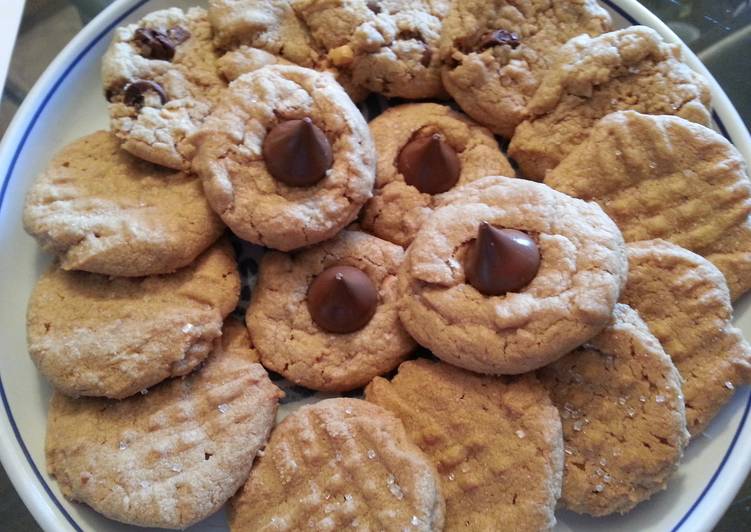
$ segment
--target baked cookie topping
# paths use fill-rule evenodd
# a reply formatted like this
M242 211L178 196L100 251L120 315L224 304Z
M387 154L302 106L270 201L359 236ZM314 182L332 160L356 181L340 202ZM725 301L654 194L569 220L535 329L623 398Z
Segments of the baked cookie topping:
M225 86L217 70L217 56L212 43L212 32L205 9L194 7L184 12L176 7L151 13L137 23L118 28L111 44L102 61L102 79L109 106L112 132L122 141L123 148L140 158L174 169L189 169L194 149L188 138L201 124Z
M660 238L668 240L703 256L715 264L725 275L734 300L751 288L751 228L748 218L751 213L751 184L743 157L731 143L713 130L677 117L665 116L651 116L628 111L610 114L595 125L589 138L546 177L545 183L567 194L598 203L620 228L627 242Z
M203 179L205 193L211 205L236 235L250 242L285 251L317 243L330 238L355 219L362 205L370 198L374 180L375 156L371 137L363 117L346 94L330 75L300 67L275 65L265 67L242 76L233 82L194 140L199 150L193 164ZM315 178L323 171L324 177L312 185L312 178L304 176L311 169ZM300 157L296 145L303 146L306 157ZM327 144L330 148L332 161L329 165ZM278 128L293 128L285 133ZM283 179L294 182L294 186L285 183Z
M610 113L623 110L631 110L653 115L676 115L703 125L710 124L710 93L708 84L701 76L681 61L681 45L665 43L656 31L643 26L634 26L592 38L583 35L572 39L560 49L553 64L527 106L529 118L518 127L509 147L509 155L519 163L523 175L531 179L540 180L577 146L585 141L595 123Z
M61 267L66 270L81 270L108 275L139 276L168 273L189 264L222 234L225 226L210 207L204 196L200 180L195 175L166 170L136 158L121 149L117 138L109 132L98 131L75 141L63 148L36 179L27 194L24 209L24 227L46 249L59 255Z
M400 293L399 314L406 329L417 341L445 361L473 371L496 374L522 373L548 364L595 335L607 324L626 277L627 265L623 240L617 228L599 207L569 197L540 184L513 178L487 177L455 190L444 199L447 205L437 210L419 231L407 252L399 274ZM527 286L501 296L487 296L468 283L465 259L483 221L497 228L523 231L535 241L540 257L539 270Z
M495 530L500 522L507 530L547 530L555 525L554 509L561 490L563 462L563 444L560 418L544 387L531 375L515 378L481 376L445 364L419 359L402 363L397 374L390 382L377 376L366 388L366 399L392 412L401 419L410 438L435 464L441 479L441 487L446 499L446 530Z
M694 436L701 433L719 410L732 396L735 388L751 382L751 348L738 328L732 325L732 309L726 283L720 271L705 259L667 241L653 240L632 243L627 246L629 261L629 277L621 299L636 309L672 359L683 379L682 386L685 401L688 430Z
M517 2L506 0L462 0L453 2L444 22L440 43L440 53L443 64L442 77L445 88L468 115L497 133L510 139L515 128L526 116L525 108L555 56L554 52L571 38L581 34L598 35L609 30L611 23L608 13L594 0L578 0L559 2L544 0Z
M676 469L689 439L679 374L669 357L635 311L626 305L619 304L615 307L612 323L601 333L586 344L539 372L542 382L548 387L553 401L561 413L565 448L565 464L561 505L576 512L600 516L617 512L624 513L666 487L668 479Z
M234 531L273 529L332 531L348 529L361 530L405 530L427 532L443 529L445 503L440 489L438 475L427 457L409 440L401 422L385 409L362 400L337 398L302 407L282 421L273 431L269 443L247 482L232 502L229 528Z
M141 395L118 401L88 398L72 399L55 392L50 403L46 443L47 468L68 499L83 502L112 519L140 526L183 529L216 512L247 478L256 455L265 442L273 424L281 392L271 382L251 351L247 333L241 323L230 321L225 324L223 338L216 340L214 349L204 368L184 379L172 379Z
M513 169L499 148L495 139L489 131L448 107L431 103L401 105L388 109L369 123L377 154L377 166L374 196L363 210L362 223L364 228L380 237L404 246L409 244L422 224L430 215L445 193L459 186L489 175L514 176Z
M27 309L27 331L30 355L43 375L60 391L71 396L102 396L119 399L135 394L169 377L187 375L208 356L213 342L221 333L222 320L238 305L240 281L232 249L228 242L220 241L189 266L171 274L141 278L114 278L80 272L66 272L55 266L40 278L32 294Z
M401 247L364 233L345 230L331 240L291 255L274 252L265 253L260 265L258 279L246 317L246 322L263 364L297 384L322 391L346 391L365 385L375 376L390 371L409 355L415 344L401 326L397 313L397 297L396 274L404 254Z

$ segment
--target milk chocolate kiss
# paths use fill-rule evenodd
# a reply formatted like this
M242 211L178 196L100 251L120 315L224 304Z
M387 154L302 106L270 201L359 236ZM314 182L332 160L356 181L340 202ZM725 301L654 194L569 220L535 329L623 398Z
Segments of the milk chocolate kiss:
M374 315L376 309L378 296L376 288L371 280L365 273L358 269L350 266L334 266L325 270L314 279L309 288L307 296L307 304L309 312L314 322L325 331L342 334L357 331L366 325Z
M299 187L306 187L314 185L324 177L327 170L333 165L333 157L331 145L323 132L307 117L301 120L290 120L280 123L271 129L264 140L262 150L264 160L269 173L277 180L290 186Z
M461 164L454 149L447 143L441 135L436 133L430 136L418 137L412 140L402 148L397 160L398 171L404 176L406 183L416 188L421 192L429 194L436 194L448 191L457 183L460 174Z

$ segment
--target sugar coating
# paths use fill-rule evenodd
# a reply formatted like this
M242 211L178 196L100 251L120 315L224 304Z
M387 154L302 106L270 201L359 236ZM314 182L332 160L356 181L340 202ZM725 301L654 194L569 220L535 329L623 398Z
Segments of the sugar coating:
M672 359L682 376L688 429L692 436L700 434L723 405L733 396L735 388L751 382L751 348L740 330L732 324L732 308L726 282L720 271L706 259L666 241L654 240L628 244L629 277L621 299L636 309Z
M669 478L677 468L689 439L680 376L669 357L636 312L620 302L614 309L612 323L592 340L538 373L562 416L565 451L565 466L560 504L573 511L598 516L626 512L666 487Z
M332 240L292 255L275 252L265 253L260 264L258 279L246 317L246 322L264 365L295 383L317 390L332 391L346 391L365 385L374 377L392 370L411 353L415 345L400 323L397 312L397 271L405 253L401 247L362 232L345 230ZM378 303L374 316L363 329L347 334L328 333L313 322L307 306L307 294L310 284L319 273L334 265L347 265L361 269L373 282L378 292Z
M223 337L216 340L212 354L202 368L185 379L172 379L152 389L145 395L139 395L120 401L86 398L72 399L55 392L50 404L46 444L47 468L68 500L84 502L109 518L138 526L184 528L216 512L247 478L256 455L265 442L273 424L281 391L273 385L251 351L249 338L241 323L231 320L225 324Z
M420 226L429 217L444 194L433 195L422 193L416 188L405 183L405 178L398 170L396 162L401 151L416 135L425 136L439 134L456 152L462 168L455 188L487 175L501 175L513 177L515 172L501 151L494 137L488 130L446 106L432 103L406 104L390 108L369 123L377 154L376 178L374 196L365 207L362 218L363 228L383 238L403 246L409 245Z
M122 103L121 98L113 100L109 107L111 129L121 140L124 149L141 158L173 169L189 169L194 149L188 138L202 122L226 86L217 69L217 54L212 43L212 31L205 9L194 7L184 12L176 7L151 13L135 24L117 28L112 41L102 60L102 80L105 91L121 92L126 84L135 80L150 80L162 85L168 102L161 104L157 98L147 98L140 110ZM188 31L191 37L175 47L175 57L170 61L152 59L142 56L140 47L135 40L135 31L140 28L149 28L164 31L178 26Z
M422 227L409 248L399 273L399 315L406 329L416 340L446 362L477 372L495 374L523 373L552 362L595 335L606 326L626 278L627 264L623 240L616 226L597 205L572 198L541 184L519 179L492 176L472 182L446 195L445 202ZM517 293L491 297L483 295L467 282L463 264L467 248L476 237L479 225L484 220L498 227L527 231L537 243L541 256L540 270L530 284Z
M441 477L441 487L446 499L446 530L493 530L501 523L509 530L548 530L556 523L554 512L561 489L564 456L560 417L545 389L532 374L514 378L481 376L446 364L419 359L402 363L397 374L391 381L378 377L369 384L365 392L366 399L389 410L402 420L408 435L433 461Z
M252 530L293 530L310 529L324 531L351 529L359 531L374 530L405 530L426 532L443 529L445 506L437 473L427 457L408 438L401 422L388 411L373 404L357 399L337 398L302 407L286 418L273 430L269 443L247 482L232 501L230 512L230 527L231 531Z
M42 247L59 255L61 267L67 270L81 270L108 275L139 276L168 273L189 264L223 233L224 225L206 201L200 180L195 175L167 170L137 159L121 149L118 139L108 131L97 131L73 142L59 151L27 192L24 210L24 226L29 233L36 237Z
M81 272L66 272L55 265L39 279L30 298L27 313L27 332L30 355L43 375L60 391L71 396L102 396L120 399L137 393L169 377L188 374L209 355L214 340L221 335L222 320L235 308L239 298L240 280L231 246L225 241L220 241L189 266L171 274L138 278L116 278Z
M571 0L563 2L550 0L529 0L522 2L503 0L462 0L453 2L445 18L440 44L443 83L446 89L468 115L497 133L510 139L515 128L527 115L525 108L554 59L556 51L571 38L581 34L596 36L611 29L610 15L594 0ZM481 34L499 29L515 33L521 41L517 47L494 47L480 52L463 49L462 43L474 40Z
M199 150L193 165L203 180L205 192L210 204L237 236L254 243L285 251L317 243L332 237L356 218L362 205L371 197L375 173L375 153L369 130L363 116L331 75L296 66L270 65L243 75L231 83L229 89L193 140ZM263 142L268 131L281 121L307 118L322 130L332 146L333 164L321 181L309 187L292 187L275 180L267 170L262 153Z
M632 110L647 114L676 115L703 125L710 125L710 91L706 80L681 61L680 45L665 43L656 31L643 26L634 26L591 38L585 35L573 38L562 48L527 107L529 118L518 127L509 146L509 155L519 163L523 175L531 179L540 180L577 146L586 140L594 124L601 118L616 111Z

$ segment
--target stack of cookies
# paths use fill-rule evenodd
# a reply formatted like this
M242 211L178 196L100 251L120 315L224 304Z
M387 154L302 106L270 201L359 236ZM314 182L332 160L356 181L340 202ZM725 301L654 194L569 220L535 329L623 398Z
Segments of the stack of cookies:
M681 51L644 26L612 31L610 17L594 0L516 2L508 0L211 0L207 9L162 9L116 31L101 68L112 129L92 133L63 148L27 192L24 226L56 259L30 295L27 324L30 356L55 389L48 412L47 467L64 495L118 521L143 526L185 529L229 503L231 530L545 530L554 526L556 506L595 516L626 512L666 487L692 437L700 434L737 387L751 382L751 347L732 324L732 302L751 288L751 183L738 150L711 129L708 84L681 61ZM277 384L305 397L323 392L276 423L283 394ZM236 253L260 258L256 262L237 263Z

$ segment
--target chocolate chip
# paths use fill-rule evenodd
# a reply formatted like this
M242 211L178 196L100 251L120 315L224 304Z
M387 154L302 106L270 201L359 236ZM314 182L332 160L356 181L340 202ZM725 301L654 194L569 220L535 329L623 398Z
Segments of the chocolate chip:
M119 91L118 91L113 88L107 88L105 91L105 97L108 102L112 102L112 101Z
M465 264L466 279L472 286L485 295L496 296L511 292L516 292L528 285L537 274L540 264L540 256L538 248L534 240L524 232L513 229L497 229L484 220L479 227L477 238L469 250Z
M365 326L372 318L376 310L378 297L377 290L370 278L362 270L349 266L334 266L325 270L314 279L309 288L307 296L307 307L314 322L320 327L327 332L344 334L356 331Z
M379 4L376 0L368 0L367 5L368 9L371 11L376 15L381 13L381 8Z
M167 99L166 95L160 84L150 80L137 80L127 84L124 88L123 102L129 106L139 108L143 106L144 102L144 95L148 92L153 92L157 94L162 104L166 103Z
M432 52L430 48L426 47L423 52L421 58L420 62L423 66L427 68L430 64L432 59Z
M313 124L311 119L307 117L301 120L290 120L277 125L269 131L263 143L262 152L269 173L277 180L290 186L301 187L312 186L323 178L333 163L333 156L331 146L323 131Z
M493 47L507 45L514 49L520 45L519 37L516 33L501 29L498 29L481 34L474 45L475 50L480 51Z
M166 31L169 37L175 46L176 46L184 42L190 38L191 34L189 31L179 26L175 26Z
M460 174L461 164L455 151L443 138L439 133L428 136L418 137L412 140L402 148L397 160L397 168L404 177L406 183L417 188L421 193L436 194L448 191L457 183Z
M149 59L153 59L170 61L174 57L175 51L175 46L171 39L164 33L158 30L147 28L138 28L135 32L135 40L141 45L141 55Z

